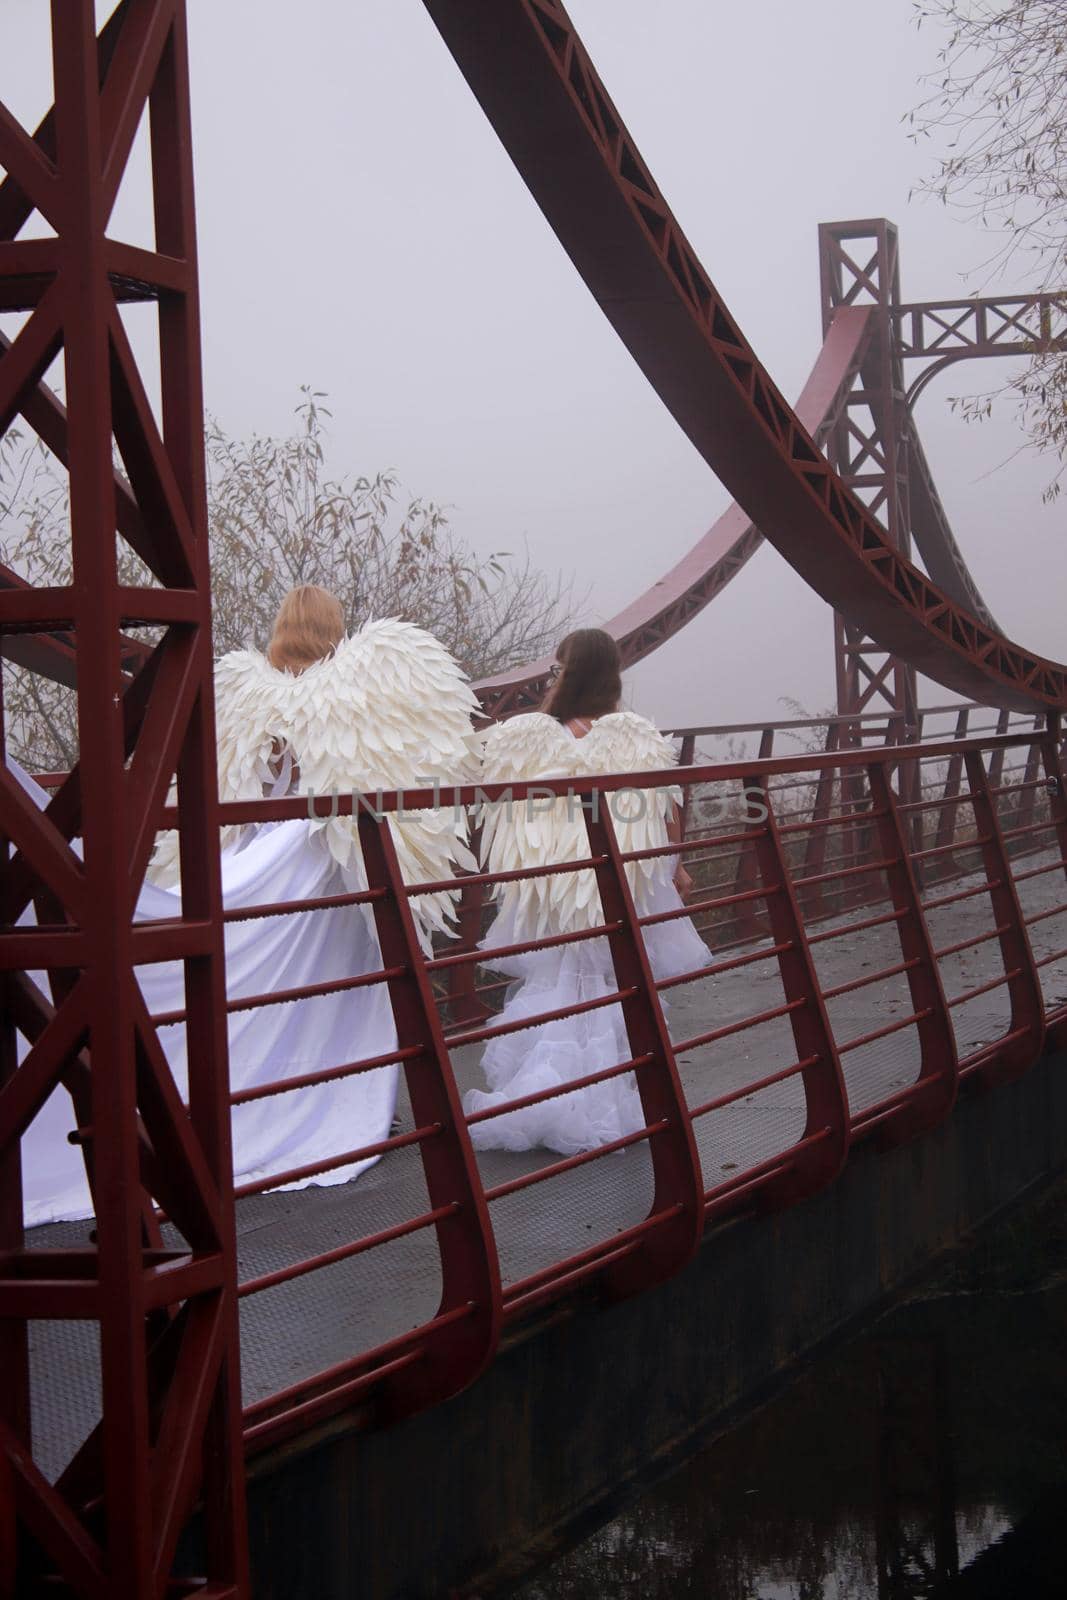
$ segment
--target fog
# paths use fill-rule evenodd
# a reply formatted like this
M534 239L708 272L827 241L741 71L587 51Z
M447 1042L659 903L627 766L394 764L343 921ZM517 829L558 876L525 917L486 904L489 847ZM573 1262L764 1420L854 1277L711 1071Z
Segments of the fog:
M231 434L287 431L304 382L331 396L330 466L339 474L395 467L408 491L447 503L458 531L482 552L529 549L537 565L573 576L586 621L601 621L637 595L692 544L728 503L724 491L669 416L608 327L500 146L418 0L189 0L206 402ZM1018 261L1007 284L981 275L990 239L930 199L909 194L934 169L935 149L911 143L903 121L936 63L936 35L915 29L910 0L764 0L756 6L697 0L571 0L571 13L613 98L710 275L785 394L795 397L820 345L816 227L821 220L885 216L899 225L905 299L1031 288ZM919 427L956 536L999 619L1014 639L1060 660L1067 652L1061 616L1067 560L1063 507L1041 503L1053 465L1026 451L1011 408L979 430L952 415L947 397L1003 381L1009 364L986 362L948 372L923 395ZM765 547L715 603L629 677L632 703L672 725L783 716L785 696L819 712L834 698L831 614L770 547ZM44 0L1 0L0 95L32 126L50 98ZM147 241L146 187L134 172L112 231ZM952 698L932 685L926 699Z

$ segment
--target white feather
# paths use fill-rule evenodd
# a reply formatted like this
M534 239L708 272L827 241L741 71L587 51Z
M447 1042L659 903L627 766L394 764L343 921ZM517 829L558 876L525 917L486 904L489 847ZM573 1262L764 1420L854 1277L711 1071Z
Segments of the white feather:
M670 769L677 759L672 745L647 720L631 712L617 712L598 719L585 737L578 741L554 719L542 713L523 714L491 728L483 738L482 783L524 782ZM579 859L588 854L588 837L579 800L531 801L492 803L480 807L482 861L488 871L502 872ZM594 872L587 870L498 884L495 895L503 911L513 915L520 939L596 926L603 918ZM606 798L622 851L652 849L667 843L667 818L682 794L675 785ZM647 908L651 881L669 872L667 856L625 866L639 914Z
M276 747L285 743L289 695L296 681L291 675L276 671L257 650L241 649L221 657L214 668L217 759L220 800L229 801L260 799L273 782L272 757ZM168 887L177 883L180 876L178 834L170 829L159 835L147 876L155 884ZM242 830L233 825L220 831L220 849L235 842ZM172 785L169 800L172 805L177 800L176 785Z
M287 747L297 764L299 793L323 796L429 787L435 778L450 786L470 781L475 777L477 739L470 722L478 704L458 664L434 636L412 624L394 618L372 621L298 676L276 670L255 650L236 651L218 661L215 679L220 799L261 798L276 774L272 759L280 747ZM390 827L405 882L436 881L454 876L457 865L471 870L476 865L467 846L467 819L444 808L390 817ZM320 819L312 828L340 866L360 885L367 883L355 818ZM416 897L412 904L424 940L434 930L449 934L458 890ZM154 881L174 881L178 861L172 835L164 835L152 863Z

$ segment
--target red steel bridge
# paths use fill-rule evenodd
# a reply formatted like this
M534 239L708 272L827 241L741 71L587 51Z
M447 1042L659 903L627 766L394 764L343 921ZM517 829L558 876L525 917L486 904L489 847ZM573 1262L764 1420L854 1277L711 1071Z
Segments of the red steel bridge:
M916 1140L953 1117L961 1095L1021 1078L1062 1038L1067 1009L1067 820L1059 730L1067 668L1003 636L947 524L912 417L915 398L946 362L1059 348L1067 333L1067 300L1047 295L915 304L901 301L896 229L880 219L821 228L824 344L795 406L778 392L686 240L561 6L553 0L425 0L426 8L524 180L619 337L736 503L671 571L610 624L631 664L695 618L766 539L834 607L839 716L817 726L680 730L693 913L715 952L709 970L655 982L609 816L588 817L589 858L549 869L595 868L604 916L633 1058L578 1081L636 1072L647 1125L617 1145L571 1157L474 1155L459 1093L495 1023L496 988L474 949L492 877L466 877L461 941L422 957L403 885L386 823L359 816L369 889L384 967L406 1087L401 1123L372 1174L336 1191L329 1229L298 1228L260 1261L241 1218L278 1223L267 1184L232 1186L227 1038L218 827L301 814L303 800L220 806L216 796L195 223L184 0L120 0L97 36L93 0L51 0L55 105L32 131L0 107L0 432L21 417L69 474L72 583L48 588L0 575L0 647L11 661L76 687L81 757L40 813L0 765L0 1593L94 1596L247 1596L246 1461L350 1411L378 1423L418 1413L466 1387L492 1362L504 1329L590 1283L608 1300L638 1294L678 1274L724 1217L783 1209L837 1182L858 1142ZM76 1236L23 1230L19 1140L57 1084L67 1088L96 1203L95 1227ZM134 970L164 960L185 963L189 1101L180 1098ZM148 250L112 238L109 221L137 133L148 118L156 243ZM166 923L133 921L155 835L166 820L181 830L182 916ZM161 382L156 415L122 313L134 301L156 306ZM538 702L545 661L480 685L486 711L499 716ZM268 1097L383 1064L378 1057L251 1091ZM151 574L134 588L117 577L116 531ZM55 1402L72 1361L96 1373L91 1395ZM706 754L709 736L759 734L737 761ZM962 699L923 712L914 685L920 672ZM741 789L762 795L767 816L749 821ZM61 360L63 401L45 379ZM195 1511L198 1540L179 1545Z

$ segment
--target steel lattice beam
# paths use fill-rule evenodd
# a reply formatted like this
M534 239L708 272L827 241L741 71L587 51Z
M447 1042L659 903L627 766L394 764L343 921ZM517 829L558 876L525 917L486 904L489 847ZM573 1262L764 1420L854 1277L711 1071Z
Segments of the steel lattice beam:
M1067 338L1067 295L1060 293L1037 293L1023 296L970 297L964 300L916 302L896 305L891 313L894 335L900 358L939 357L952 353L963 357L998 355L1031 355L1062 347Z
M974 357L1021 356L1067 348L1062 296L1035 295L1008 299L918 303L889 308L895 361L930 355L931 360L907 392L908 410L929 380L951 362ZM634 665L685 626L724 590L764 541L759 531L735 502L677 565L604 626L618 641L625 666ZM953 535L913 419L897 407L898 451L903 451L911 535L931 579L956 604L994 631L1000 631ZM866 390L859 371L874 333L874 305L846 303L843 292L827 309L828 328L824 345L796 406L797 417L821 446L836 430L852 394L862 406ZM548 657L482 680L477 687L485 709L496 718L536 706L544 695L552 659ZM870 229L878 223L824 225L824 231Z
M841 419L831 433L829 457L841 477L882 526L891 545L907 558L911 553L908 457L902 443L900 419L903 410L902 371L892 336L890 312L899 299L899 252L896 228L881 218L873 221L825 224L819 229L822 314L825 333L840 306L870 305L874 329L867 355L844 402ZM915 669L881 648L849 611L838 608L834 620L838 714L845 717L883 708L897 716L904 730L914 730L918 722Z
M1067 669L1009 641L947 595L896 548L886 530L831 468L758 361L668 208L561 5L554 0L501 0L488 12L474 0L424 0L430 15L532 192L605 314L694 444L761 531L815 589L890 654L964 695L1025 710L1065 704Z
M0 1033L0 1327L5 1330L0 1456L16 1519L3 1530L4 1590L154 1600L169 1586L179 1534L202 1492L207 1570L195 1579L218 1597L247 1595L237 1343L236 1278L227 1079L196 256L184 6L181 0L122 0L97 41L92 0L54 0L52 41L56 105L33 136L0 109L0 306L30 313L0 356L0 426L21 413L69 470L72 584L48 591L0 581L0 632L6 653L32 667L50 663L77 685L80 762L42 813L0 765L0 842L3 858L0 952L6 1003ZM101 1420L55 1485L35 1466L29 1416L25 1321L72 1316L99 1323L103 1404ZM96 1243L88 1249L47 1252L23 1248L19 1146L21 1135L59 1083L67 1086L96 1201ZM182 914L157 942L133 927L134 907L171 778L178 775L183 876ZM161 958L185 961L189 1051L188 1108L182 1100L138 987L135 966ZM157 248L136 251L108 238L108 222L138 128L148 112ZM118 310L131 297L158 302L162 420L157 424ZM151 568L153 584L133 590L118 583L116 529ZM49 364L63 354L67 410L40 383ZM122 634L130 624L155 624L165 631L150 655ZM55 239L22 241L17 236L36 210L56 228ZM164 1250L148 1195L166 1210L179 1241ZM39 927L17 927L18 914L32 901ZM131 684L127 669L140 657L148 662ZM47 972L50 998L29 975Z

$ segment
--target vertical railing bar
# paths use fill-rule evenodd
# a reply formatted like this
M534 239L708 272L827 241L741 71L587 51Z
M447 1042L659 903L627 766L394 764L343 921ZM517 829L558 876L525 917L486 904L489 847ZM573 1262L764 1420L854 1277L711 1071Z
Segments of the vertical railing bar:
M946 804L941 807L938 815L935 843L938 848L942 848L955 841L958 823L959 806ZM942 798L946 800L955 799L960 793L963 768L962 753L953 755L949 758ZM939 864L933 876L951 876L957 870L954 854L950 854L936 858ZM964 708L958 713L954 737L961 741L966 739L969 722L970 708ZM924 813L917 813L921 819Z
M683 794L680 819L680 837L683 842L687 837L691 808L692 786L688 783L683 786ZM682 736L679 758L679 765L684 768L693 765L694 761L696 742L696 734L686 734Z
M1061 860L1067 861L1067 781L1064 770L1060 718L1059 713L1049 713L1047 730L1040 742L1041 758L1046 780L1050 818L1054 824Z
M1064 771L1061 717L1059 711L1052 711L1047 714L1047 728L1040 741L1041 759L1046 781L1050 817L1055 827L1059 858L1064 864L1065 883L1067 880L1067 785ZM1067 1044L1067 1026L1061 1021L1055 1021L1048 1025L1049 1040L1059 1049Z
M479 997L477 987L477 963L461 963L450 969L447 976L447 998L450 1010L450 1025L472 1025L483 1020L489 1013L489 1008ZM461 879L457 916L460 936L451 949L455 953L473 951L477 946L481 931L482 913L485 891L482 885L473 886ZM478 852L478 837L472 834L471 844L474 854Z
M994 923L1005 928L998 940L1005 971L1018 974L1007 982L1012 1014L1007 1032L1025 1028L1028 1034L1013 1041L982 1069L983 1075L999 1080L1020 1075L1039 1057L1044 1042L1045 1016L1042 987L1024 919L994 798L991 794L992 761L988 778L981 751L971 750L965 754L968 782L973 798L975 816L985 872L991 886L989 892Z
M859 866L872 857L872 836L870 827L859 824L848 829L848 848L851 858L850 865ZM857 812L861 811L863 771L858 765L842 773L842 801L847 795L849 809ZM870 887L860 875L848 881L842 891L838 909L843 910L870 903ZM850 748L863 750L863 724L853 724ZM892 743L893 719L887 718L885 738L886 745Z
M908 801L920 800L922 791L922 759L918 757L907 764L907 773L901 773L902 798L905 791ZM921 849L923 828L922 813L908 813L906 831L913 850ZM922 744L925 717L921 710L916 713L916 724L912 734L905 725L902 736L905 742ZM920 861L913 863L917 885L922 888L925 876L924 864Z
M750 900L736 905L733 919L736 935L741 938L762 934L766 928L765 918L758 908L758 903ZM756 888L759 878L755 855L752 850L741 845L734 877L734 893L746 893ZM758 756L760 760L769 759L773 752L775 729L771 727L764 727L761 732Z
M813 828L808 837L804 856L803 875L809 878L823 873L828 840L826 836L834 831L825 827ZM814 822L822 821L829 816L832 803L834 782L834 767L825 763L820 769L810 820ZM824 884L814 885L813 893L805 900L805 913L814 920L826 911ZM827 726L824 755L829 756L837 751L839 744L839 723L832 719Z
M404 1061L405 1078L416 1126L439 1124L441 1133L419 1145L430 1207L457 1206L451 1214L435 1224L442 1275L442 1295L438 1317L464 1304L472 1313L436 1330L430 1322L425 1337L425 1358L390 1378L392 1413L407 1414L446 1397L471 1383L489 1362L499 1342L502 1311L500 1270L492 1227L451 1064L388 821L363 812L357 823L369 888L386 888L387 895L373 902L373 914L383 966L404 970L386 981L400 1050L422 1046L421 1058Z
M996 787L1001 784L1005 753L1003 749L995 749L991 755L989 771L989 779L991 786ZM1011 711L1003 707L999 712L996 727L996 736L1004 736L1009 730Z
M1033 824L1037 807L1037 791L1035 784L1041 763L1040 736L1045 724L1045 717L1039 713L1034 719L1035 738L1028 752L1022 779L1022 786L1011 825L1022 829ZM1003 795L996 798L998 809L1002 812L1004 802L1010 797Z
M958 1082L958 1062L954 1031L944 995L939 969L925 916L895 795L883 764L871 763L867 770L881 853L895 864L884 869L893 910L905 912L896 922L903 960L914 963L906 974L913 1011L921 1017L916 1026L921 1052L918 1081L931 1085L927 1096L904 1103L885 1124L898 1138L907 1137L944 1119L954 1103Z
M752 813L753 853L763 885L780 884L780 892L767 896L767 917L773 942L784 946L777 959L786 1002L801 1000L805 1002L789 1015L798 1060L815 1059L800 1075L805 1095L806 1117L803 1139L829 1129L829 1137L808 1148L797 1163L770 1183L767 1197L785 1204L817 1191L835 1178L846 1159L849 1142L849 1111L843 1072L792 878L766 778L752 773L745 780L745 790Z
M649 1144L655 1192L649 1216L675 1211L674 1219L648 1232L640 1248L607 1268L604 1281L611 1294L630 1294L676 1274L694 1254L703 1230L703 1181L699 1155L674 1052L633 899L610 811L610 798L595 790L588 805L583 807L591 855L602 858L595 870L603 917L615 929L607 937L618 988L633 991L620 1003L632 1057L650 1055L653 1060L638 1073L637 1080L646 1126L665 1121L668 1126Z

